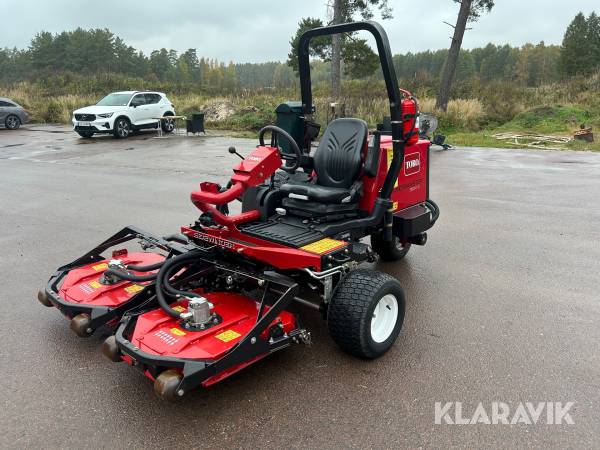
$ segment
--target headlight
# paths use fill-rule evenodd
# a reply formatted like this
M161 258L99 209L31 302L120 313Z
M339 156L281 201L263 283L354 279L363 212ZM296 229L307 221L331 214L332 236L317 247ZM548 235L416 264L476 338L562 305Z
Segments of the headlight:
M104 118L109 118L114 114L112 113L106 113L104 114L98 114L97 117Z

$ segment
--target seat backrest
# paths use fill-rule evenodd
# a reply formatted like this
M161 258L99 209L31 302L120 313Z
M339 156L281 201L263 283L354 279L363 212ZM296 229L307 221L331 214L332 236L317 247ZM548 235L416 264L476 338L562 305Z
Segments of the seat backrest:
M319 144L314 157L314 168L317 175L317 184L326 187L350 188L357 179L360 173L362 164L362 153L365 147L368 134L368 126L363 120L351 118L343 118L332 121L328 126Z

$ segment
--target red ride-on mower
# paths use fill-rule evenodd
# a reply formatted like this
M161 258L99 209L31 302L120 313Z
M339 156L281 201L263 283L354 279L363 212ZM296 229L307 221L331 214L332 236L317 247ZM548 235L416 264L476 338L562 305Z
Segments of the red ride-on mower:
M417 99L398 88L387 36L376 22L360 22L313 29L300 38L299 61L302 102L295 122L286 127L268 126L260 130L258 147L233 169L233 175L226 188L204 181L190 199L203 212L195 223L180 230L188 241L161 243L168 252L163 262L143 268L112 264L109 275L116 279L141 285L140 300L125 302L117 332L103 343L103 353L114 362L123 361L142 370L154 383L155 390L163 399L174 400L195 387L212 385L272 353L294 343L310 343L310 334L290 310L292 302L321 311L327 322L331 337L344 351L362 358L375 358L385 353L394 343L402 327L405 307L404 293L397 279L378 271L358 268L361 263L382 259L394 262L404 257L412 244L425 245L428 231L439 217L439 209L429 198L429 140L419 140ZM338 119L329 124L312 156L311 141L315 136L308 45L313 37L366 30L376 39L392 115L370 135L366 123L359 119ZM231 216L227 205L234 200L242 201L242 213ZM370 244L361 242L370 235ZM53 297L52 304L62 304Z

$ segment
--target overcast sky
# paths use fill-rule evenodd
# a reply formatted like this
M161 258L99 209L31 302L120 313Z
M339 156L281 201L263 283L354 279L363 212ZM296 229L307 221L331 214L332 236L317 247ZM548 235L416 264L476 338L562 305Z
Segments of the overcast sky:
M33 34L42 30L57 32L77 28L108 28L131 45L146 52L163 47L181 50L196 48L199 55L227 61L248 62L286 59L289 48L289 41L302 17L325 17L327 0L179 0L175 1L137 0L104 0L100 2L57 0L0 0L0 47L27 47ZM587 15L595 8L600 13L600 0L496 0L496 6L491 14L483 17L466 36L464 46L470 48L484 45L488 43L520 45L527 42L560 44L565 28L578 11L582 11ZM393 54L448 47L451 30L443 21L454 22L459 6L450 0L423 0L417 1L389 0L394 10L394 19L382 22L389 35Z

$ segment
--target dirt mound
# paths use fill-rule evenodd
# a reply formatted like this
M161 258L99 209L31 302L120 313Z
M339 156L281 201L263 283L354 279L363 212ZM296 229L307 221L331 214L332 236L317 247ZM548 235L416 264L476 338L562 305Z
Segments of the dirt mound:
M202 110L205 114L205 120L211 122L219 122L225 120L234 115L236 111L234 106L232 102L225 100L220 100L216 99L206 104L202 107Z

